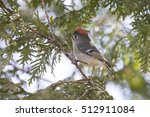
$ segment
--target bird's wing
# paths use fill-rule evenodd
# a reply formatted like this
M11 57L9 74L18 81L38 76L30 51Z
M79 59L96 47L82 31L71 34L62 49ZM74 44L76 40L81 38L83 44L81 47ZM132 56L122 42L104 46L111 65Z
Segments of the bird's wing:
M113 74L113 69L111 65L109 63L105 58L106 57L103 57L99 51L98 51L96 47L91 45L86 44L82 45L84 44L80 45L77 45L77 47L79 50L80 51L92 57L94 57L99 60L105 64L108 71L112 76L113 79L115 79L115 76Z
M87 45L77 45L77 48L82 52L86 54L99 60L102 62L103 62L108 66L106 67L111 67L111 66L108 62L101 54L97 49L95 46L91 46L90 44L85 44Z

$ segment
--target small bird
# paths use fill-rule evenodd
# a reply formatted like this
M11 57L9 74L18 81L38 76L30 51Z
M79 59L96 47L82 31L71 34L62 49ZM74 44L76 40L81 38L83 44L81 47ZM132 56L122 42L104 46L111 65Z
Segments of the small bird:
M94 67L98 66L104 68L105 68L109 71L108 72L112 74L112 71L113 70L111 66L104 56L102 56L102 55L95 46L91 43L91 39L89 38L88 33L87 31L79 27L77 27L74 32L73 35L72 41L73 45L73 53L78 62L84 63L89 66ZM114 79L114 76L112 75L113 77Z

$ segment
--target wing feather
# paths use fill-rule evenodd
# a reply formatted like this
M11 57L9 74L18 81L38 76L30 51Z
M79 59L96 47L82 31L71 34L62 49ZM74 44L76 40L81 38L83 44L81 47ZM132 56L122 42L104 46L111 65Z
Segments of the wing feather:
M108 63L108 61L106 60L106 58L103 57L100 52L97 49L95 46L85 45L83 46L83 45L81 46L80 45L77 45L77 47L82 52L101 61L101 62L104 62L106 65L107 68L111 68L111 65ZM90 47L89 46L90 46ZM90 49L89 49L90 48Z

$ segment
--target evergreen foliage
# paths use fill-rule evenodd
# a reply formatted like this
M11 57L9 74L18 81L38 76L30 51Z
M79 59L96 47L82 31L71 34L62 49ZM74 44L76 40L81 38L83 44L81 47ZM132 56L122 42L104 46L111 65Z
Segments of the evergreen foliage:
M82 26L88 28L100 27L100 32L95 32L95 36L99 39L96 43L100 42L102 49L104 48L108 49L107 55L110 61L112 61L114 67L119 60L122 60L124 63L124 69L119 71L118 72L117 76L123 79L124 71L126 71L126 66L130 66L141 75L140 69L144 73L150 73L150 2L147 0L87 0L81 0L82 5L80 6L77 5L74 0L71 5L66 5L64 0L32 0L29 2L28 0L24 0L27 8L22 9L21 10L17 0L0 0L0 40L5 42L6 46L0 49L0 77L3 78L10 79L14 76L19 77L16 73L19 71L25 72L31 76L28 83L30 84L36 79L41 78L46 71L46 65L50 66L52 74L55 68L55 64L60 61L62 52L64 54L72 61L72 59L69 53L71 49L71 35L74 30L76 26ZM125 29L117 32L115 29L109 33L105 33L105 29L108 25L105 19L99 19L100 23L93 23L93 19L103 8L110 9L105 13L107 14L106 19L111 21L112 23L116 23L120 22L120 19L124 20L127 16L133 19L131 24L133 28L130 30ZM18 61L14 61L13 57L16 52L20 56ZM7 65L11 65L13 68L13 70L4 71L4 69ZM75 65L80 72L85 77L77 63ZM19 68L12 63L20 64L22 68ZM142 89L146 83L144 80L141 89ZM141 78L142 76L138 74L137 78ZM149 95L146 92L144 95L145 96ZM108 41L102 40L108 38ZM31 67L26 68L28 64ZM111 43L115 44L112 46L108 46L112 44ZM136 91L135 87L131 87ZM43 18L43 13L46 18ZM116 21L115 15L118 19ZM125 79L129 82L131 80ZM41 12L38 11L40 8ZM144 89L147 90L148 88Z
M141 66L141 70L146 73L146 72L150 72L150 45L149 47L150 41L150 2L146 0L111 0L107 0L102 3L104 5L101 5L105 7L109 6L110 11L114 14L119 18L121 18L125 19L125 17L130 16L133 20L133 22L131 24L133 28L132 31L134 34L129 39L131 46L130 45L131 50L135 50L133 51L135 52L137 61L139 62Z
M78 100L76 99L85 100L112 100L113 98L113 97L109 95L107 91L103 90L105 89L104 85L105 85L102 80L99 80L99 78L96 78L92 79L94 86L89 84L87 80L69 81L60 81L51 85L45 89L39 90L37 93L33 94L30 95L22 99L27 100L43 100L43 99L47 100L51 99L52 100Z

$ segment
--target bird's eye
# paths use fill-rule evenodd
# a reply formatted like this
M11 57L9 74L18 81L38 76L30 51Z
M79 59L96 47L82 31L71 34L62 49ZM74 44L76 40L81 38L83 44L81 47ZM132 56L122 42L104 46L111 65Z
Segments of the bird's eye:
M77 35L73 35L73 39L78 39L78 36Z

